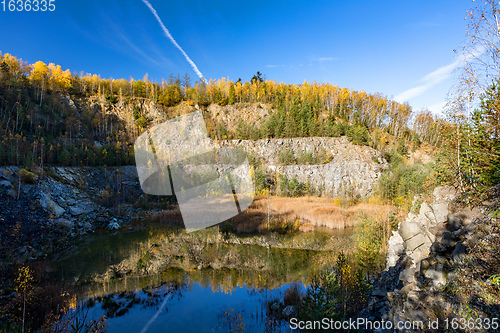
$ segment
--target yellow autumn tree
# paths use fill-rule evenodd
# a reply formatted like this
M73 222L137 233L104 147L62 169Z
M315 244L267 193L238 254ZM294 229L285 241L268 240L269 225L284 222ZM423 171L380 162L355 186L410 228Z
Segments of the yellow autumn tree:
M44 92L46 88L50 75L50 72L48 67L45 63L41 61L36 61L32 66L32 70L29 77L30 81L36 85L37 89L37 95L39 95L40 101L40 105L42 104Z
M65 89L71 86L71 74L69 70L70 69L68 69L64 71L62 70L60 65L56 65L53 63L48 64L48 68L50 71L50 77L49 82L52 88L59 89Z

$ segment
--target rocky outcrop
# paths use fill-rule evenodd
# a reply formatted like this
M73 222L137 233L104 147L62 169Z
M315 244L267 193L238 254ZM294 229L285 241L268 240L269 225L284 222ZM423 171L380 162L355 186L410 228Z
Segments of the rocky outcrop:
M40 205L49 213L49 223L51 223L51 218L57 218L61 217L65 219L70 223L82 226L82 221L90 222L95 227L104 227L108 224L107 217L103 219L103 214L107 212L107 207L103 207L106 203L106 198L103 194L106 190L111 197L113 194L122 193L139 194L140 190L134 166L124 167L108 169L92 168L78 168L62 167L48 168L45 176L36 185L41 193Z
M50 214L56 217L60 217L63 213L64 214L65 210L53 201L50 196L46 194L43 192L41 192L40 195L41 196L39 201L41 206Z
M418 216L410 213L405 221L399 223L398 229L389 240L389 247L387 259L387 268L392 267L403 253L410 259L411 264L401 272L399 279L407 284L416 282L415 273L420 270L420 264L421 260L429 256L431 250L439 245L434 245L436 240L436 235L444 228L444 224L449 220L453 220L454 216L448 215L448 206L454 196L455 190L450 187L437 187L434 192L434 200L430 205L425 202L421 203Z
M376 181L383 171L387 168L388 164L379 151L366 146L359 146L351 144L346 137L332 138L312 137L310 138L276 139L248 140L236 140L222 141L219 145L239 148L262 159L264 166L270 174L278 173L290 179L294 176L300 183L308 183L317 190L328 195L342 197L351 196L362 198L370 196ZM328 157L323 164L313 165L279 165L279 154L285 151L292 151L295 158L305 153L316 154L325 153Z
M457 211L453 210L454 189L450 187L437 187L433 194L433 201L429 203L423 202L420 207L419 214L409 214L407 219L399 224L398 231L394 231L390 239L386 263L386 269L378 280L374 284L374 288L368 308L363 311L361 315L374 320L381 319L390 320L394 323L410 321L422 321L427 324L430 319L437 318L433 309L438 309L442 313L460 313L460 304L453 302L453 298L442 291L454 279L460 279L460 268L467 256L469 248L474 245L471 241L481 215L479 209L462 209Z
M37 176L36 180L24 183L19 173L20 167L0 167L0 239L3 245L0 251L0 262L2 257L9 261L33 259L52 252L55 248L68 246L64 243L83 235L94 232L97 228L116 230L136 217L142 210L134 207L134 203L142 193L137 177L135 167L105 168L86 168L52 167L34 170ZM23 249L22 253L17 250Z

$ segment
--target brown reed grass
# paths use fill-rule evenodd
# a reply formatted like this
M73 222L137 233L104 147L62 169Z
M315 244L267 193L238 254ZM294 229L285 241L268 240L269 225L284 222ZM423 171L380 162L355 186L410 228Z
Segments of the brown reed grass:
M294 223L298 221L299 225L307 225L327 227L333 229L342 229L355 226L362 215L381 221L388 219L389 211L395 211L396 207L392 205L386 205L367 203L361 203L348 207L343 207L338 204L339 201L332 198L308 197L300 197L296 198L284 197L269 197L262 196L256 197L252 205L241 214L231 220L236 230L241 232L260 231L264 229L269 219L272 223L277 221L280 223ZM307 228L299 228L302 230Z

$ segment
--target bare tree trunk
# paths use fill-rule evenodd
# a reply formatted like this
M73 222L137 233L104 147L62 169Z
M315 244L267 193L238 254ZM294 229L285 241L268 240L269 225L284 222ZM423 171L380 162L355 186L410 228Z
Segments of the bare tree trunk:
M40 93L40 108L42 105L43 97L44 83L42 79L42 85Z
M23 313L22 328L22 333L24 333L25 321L25 303L26 303L25 299L25 295L23 295Z
M457 160L459 177L460 185L460 191L463 191L463 182L461 169L460 162L460 139L459 128L459 124L457 121Z
M21 188L21 178L19 175L18 180L18 188L16 200L19 200Z
M17 133L18 128L19 112L19 104L18 104L16 112L16 126L15 130Z
M43 168L43 141L41 145L40 161L40 167Z

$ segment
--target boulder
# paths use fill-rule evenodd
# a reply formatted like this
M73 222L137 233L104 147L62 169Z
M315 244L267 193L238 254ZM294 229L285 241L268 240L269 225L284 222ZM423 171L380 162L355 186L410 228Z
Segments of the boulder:
M437 223L442 223L447 221L448 211L448 202L441 202L439 203L433 203L431 206L432 209Z
M406 249L413 251L414 250L418 248L426 242L426 237L420 233L411 238L406 241L405 244Z
M84 214L88 214L94 211L95 210L95 206L91 203L87 202L79 202L75 205L69 207L69 211L72 216L78 216Z
M11 182L7 180L1 180L0 183L0 187L5 187L3 188L9 189L13 188L13 186Z
M405 295L414 290L418 291L418 288L414 282L406 285L399 291L399 293Z
M411 266L406 268L402 271L401 272L399 276L399 280L401 280L405 285L413 283L416 283L415 274L417 271L417 270L416 266Z
M41 206L43 207L46 212L55 216L55 217L59 217L66 212L65 211L65 210L54 202L49 195L43 192L41 192L41 196L39 201Z
M388 268L394 266L397 262L404 249L404 242L401 236L397 231L392 231L393 235L390 238L388 244L388 250L386 262L386 267Z
M67 202L64 199L60 198L59 199L57 203L63 208L67 208L68 206Z
M420 295L418 290L410 290L407 294L407 299L410 301L414 303L418 303L419 301Z
M435 234L434 234L430 231L429 230L425 230L425 232L424 232L426 236L429 240L432 245L433 241L434 243L436 238Z
M420 228L415 222L411 221L404 221L400 223L399 228L399 233L404 241L405 241L411 238L420 233L421 233L421 229Z
M372 295L375 296L381 297L385 297L387 296L387 292L385 289L377 288L376 288L372 291Z
M421 275L425 275L425 272L428 268L437 264L437 259L436 261L435 257L427 257L421 261Z
M422 259L423 259L429 256L429 247L425 248L425 246L420 246L420 247L413 251L411 255L410 255L413 260L414 263L416 264L422 261Z
M120 225L116 222L113 221L111 222L107 225L107 229L112 230L118 230L120 227Z
M457 243L454 250L451 255L451 260L454 264L458 264L463 263L467 253L467 249L464 244L460 242L461 243Z
M445 266L450 267L450 263L446 256L437 255L435 258L437 264L441 264Z
M446 231L447 232L443 232L442 235L442 240L453 240L453 237L451 233Z
M274 311L279 311L280 307L280 304L278 302L274 302L271 306L271 309Z
M456 243L454 240L447 238L443 238L441 242L442 247L446 250L444 251L450 251L455 247Z
M444 186L440 186L435 188L433 192L434 197L436 201L451 201L455 197L456 191L452 186L446 186L448 185Z
M74 227L74 222L68 220L63 218L59 218L61 219L56 220L56 222L58 226L63 228L70 229Z
M439 265L429 267L425 272L424 275L425 278L432 280L432 283L435 288L439 288L445 286L448 282L448 274L446 270L444 269L444 265L442 264L437 264Z
M283 315L284 315L288 317L294 314L295 312L295 310L293 306L291 305L289 305L283 309Z
M420 209L419 216L425 217L426 218L433 223L437 222L436 221L436 219L432 210L430 206L425 202L423 202Z
M442 253L446 252L447 249L439 242L435 242L431 245L430 250L431 252Z
M453 232L459 230L461 227L462 229L462 221L460 218L450 214L448 214L447 217L447 221L446 228L451 232Z

